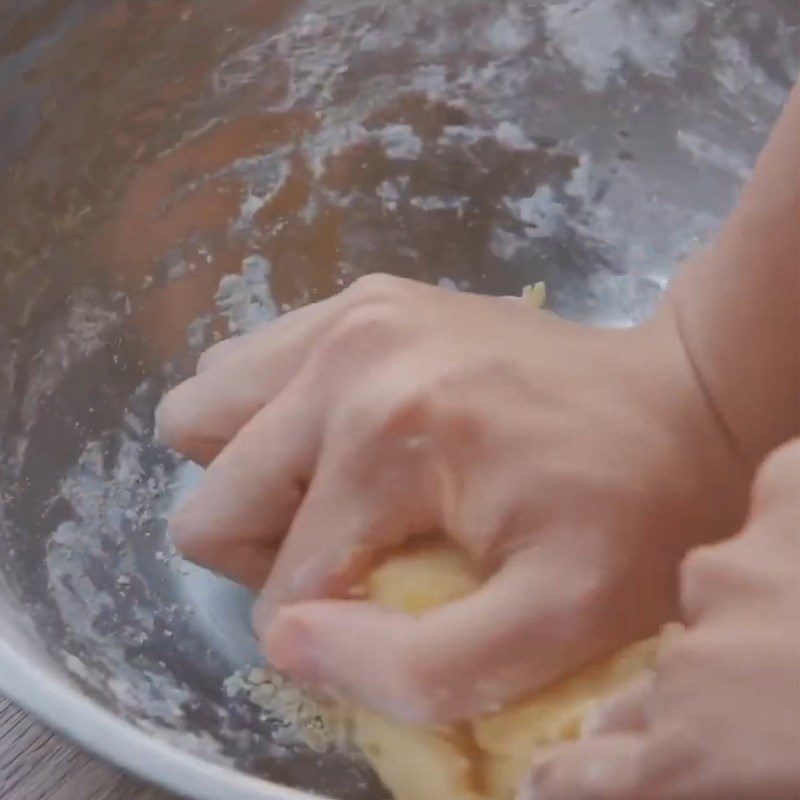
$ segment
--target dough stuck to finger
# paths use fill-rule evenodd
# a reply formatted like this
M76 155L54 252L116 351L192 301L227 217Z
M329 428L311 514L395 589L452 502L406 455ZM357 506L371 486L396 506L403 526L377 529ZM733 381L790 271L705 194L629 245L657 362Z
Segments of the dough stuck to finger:
M415 727L387 719L362 709L349 709L354 741L397 800L513 800L528 773L537 750L580 737L583 719L598 701L614 692L655 663L659 642L659 636L630 646L607 661L590 666L497 713L457 725L434 728ZM415 547L392 556L374 570L365 585L369 599L384 606L416 615L472 593L482 581L465 556L446 542Z

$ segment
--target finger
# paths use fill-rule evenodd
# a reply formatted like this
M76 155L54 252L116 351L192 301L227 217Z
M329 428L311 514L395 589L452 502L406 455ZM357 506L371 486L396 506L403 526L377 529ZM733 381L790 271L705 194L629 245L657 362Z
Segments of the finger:
M294 393L289 391L245 425L207 470L200 484L170 521L170 532L179 550L189 559L214 569L236 581L253 588L261 588L271 568L279 540L284 535L301 500L316 457L317 440L314 422L303 413Z
M196 375L205 372L229 358L246 349L254 339L263 337L265 327L271 324L268 322L251 332L233 336L216 343L204 351L199 358L196 367Z
M197 365L197 372L201 373L226 361L237 358L244 359L258 351L273 337L286 335L292 327L312 324L316 318L328 316L332 307L333 313L340 312L359 303L386 300L394 293L414 287L418 290L426 285L393 276L380 274L373 274L361 277L345 290L329 298L291 311L275 319L263 323L247 333L224 340L213 345L202 354Z
M336 313L336 305L323 302L301 309L250 335L218 344L201 358L198 375L178 385L165 396L156 410L156 435L164 443L198 463L208 464L252 417L283 390L303 365L310 344L319 338Z
M241 586L257 591L262 586L273 566L277 550L261 542L249 541L229 541L213 545L208 542L201 545L186 544L186 550L177 547L186 560L210 570L235 582ZM199 555L192 555L196 548Z
M312 482L297 513L258 604L258 624L263 631L278 606L316 599L349 597L355 581L362 578L375 556L416 536L427 535L442 528L441 500L436 493L442 479L435 459L431 458L430 442L418 434L428 423L429 406L416 400L406 387L414 366L413 360L395 357L390 368L380 370L380 378L367 381L368 389L362 384L330 414L325 427L325 444ZM358 336L370 347L381 344L377 334L366 338L356 329ZM339 381L349 386L353 380L343 377L341 368L336 374Z
M590 737L615 733L627 733L644 730L647 723L647 715L646 702L652 693L656 674L651 670L647 670L614 695L600 702L586 715L582 728L583 736Z
M164 399L156 411L156 428L158 438L172 448L201 463L207 464L255 413L279 394L303 366L313 348L342 314L355 306L387 302L417 283L384 275L370 275L361 279L340 294L289 313L270 323L252 334L226 344L217 345L200 359L197 375L176 387Z
M313 323L314 319L325 313L325 308L330 306L332 298L307 305L260 324L248 332L217 342L202 353L197 364L196 373L200 374L226 362L238 359L242 362L246 361L263 347L269 345L270 341L279 336L291 335L292 329Z
M368 469L368 459L355 440L348 440L346 452L331 450L323 452L311 485L296 514L258 603L259 624L264 627L280 605L306 600L349 596L351 588L361 580L377 554L400 545L412 536L429 532L433 526L433 514L427 513L421 501L422 492L416 490L414 471L384 461L381 468Z
M645 800L657 800L645 783L643 766L647 740L641 734L621 734L582 740L575 743L562 745L549 751L534 764L530 785L522 789L518 800Z
M595 600L545 559L517 559L498 572L476 593L416 618L383 610L368 603L341 601L319 601L281 607L266 631L256 618L256 627L274 664L302 682L335 689L354 702L415 723L441 723L501 708L508 700L543 685L598 655L600 646L588 607Z

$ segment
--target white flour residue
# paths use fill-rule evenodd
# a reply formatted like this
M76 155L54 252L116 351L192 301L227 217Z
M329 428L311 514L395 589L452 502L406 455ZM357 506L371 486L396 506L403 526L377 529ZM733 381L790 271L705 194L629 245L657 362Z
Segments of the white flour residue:
M230 759L222 756L219 742L210 734L191 731L185 729L173 730L155 724L149 720L145 719L137 722L137 727L159 740L180 750L211 761L215 763L229 764Z
M395 124L384 127L380 133L381 142L388 158L396 159L416 160L422 152L422 141L414 132L410 125L402 124Z
M87 682L90 680L90 674L85 664L78 658L72 654L66 652L63 656L65 666L69 672L82 681Z
M572 315L570 306L576 301L584 302L576 316L588 322L620 326L626 326L645 318L651 311L674 268L692 250L706 242L720 222L712 212L704 213L660 199L654 203L650 188L628 170L623 168L618 175L616 184L603 200L582 213L568 217L567 226L580 240L600 242L610 252L615 254L615 271L594 271L585 279L564 308L564 313ZM647 233L632 239L630 235L631 226ZM683 232L679 238L673 235L676 230ZM620 208L629 209L625 214Z
M446 95L449 84L446 67L440 64L432 64L428 65L421 65L414 73L411 80L411 89L423 92L429 97L442 97Z
M735 152L717 143L697 134L679 129L676 135L677 144L693 156L697 161L704 162L724 171L731 173L744 182L752 176L752 168L748 163L748 158L743 154Z
M119 714L149 734L184 751L228 765L233 762L221 742L239 742L243 753L252 747L252 732L232 726L229 709L231 701L216 703L185 684L166 663L154 657L164 641L152 639L157 631L173 641L183 658L191 658L197 646L204 648L197 662L205 658L209 643L193 643L187 635L187 625L194 629L194 609L188 604L166 603L142 581L148 571L163 569L164 579L182 586L182 563L170 541L149 542L150 530L140 528L144 519L164 517L174 505L175 480L181 482L178 493L197 480L198 469L181 470L169 476L155 464L145 474L142 447L135 441L122 439L110 464L107 447L98 441L89 444L78 463L63 481L60 496L71 504L75 519L61 524L51 536L46 555L49 594L55 602L68 633L61 656L66 672L80 683L110 696ZM210 729L197 731L197 721L189 712L200 705L209 721ZM267 743L265 747L275 757L290 755L292 750ZM286 727L283 721L264 715L264 736L275 725ZM163 567L148 565L143 573L141 558L161 563Z
M240 274L230 274L222 277L215 298L216 303L221 313L227 318L230 334L246 333L277 316L278 310L272 295L269 281L271 266L269 260L260 255L252 255L243 260Z
M566 213L562 204L556 201L554 190L550 186L542 185L531 196L523 197L505 197L504 202L515 218L526 226L526 233L532 237L544 237L556 235L563 227L566 217Z
M731 101L739 111L754 119L763 119L765 109L782 105L786 97L785 89L769 78L762 68L758 65L748 47L741 41L730 36L724 36L714 39L712 46L717 62L713 69L713 74L723 88L730 96Z
M401 189L397 182L386 179L380 183L376 190L376 195L381 199L384 209L388 211L395 211L401 196Z
M625 64L631 64L646 74L653 74L662 77L673 77L682 56L685 37L695 26L699 9L695 0L678 0L668 8L663 6L652 11L623 0L567 0L545 6L544 18L552 46L579 72L587 89L600 92Z
M288 110L299 105L323 105L331 101L336 87L347 69L347 63L353 52L352 42L364 39L370 28L360 21L352 9L341 10L334 7L324 9L330 13L306 13L288 21L288 27L276 34L271 33L239 53L227 59L214 73L213 86L218 93L225 94L252 83L266 73L269 81L278 80L283 91L282 99L274 106L275 110ZM283 80L272 76L286 76Z
M26 391L21 410L22 430L26 431L37 421L42 400L55 393L60 382L75 366L106 346L112 333L121 322L120 314L107 308L99 293L92 289L83 289L75 292L70 296L66 315L54 324L47 341L31 361L31 370L26 383ZM19 464L23 461L27 440L27 436L21 436L16 454Z
M486 32L486 39L491 50L499 54L507 54L514 53L526 47L530 42L535 32L530 19L524 12L517 3L509 3L505 12L496 18L489 26Z
M518 256L518 254L528 247L528 243L524 238L502 228L498 227L494 227L491 234L490 243L490 250L493 255L502 261L510 262Z
M508 150L522 152L536 150L536 145L519 124L505 119L492 128L473 125L446 125L437 139L437 146L444 148L465 148L472 147L481 142L496 142Z
M486 129L477 126L463 125L445 125L437 142L438 146L443 147L469 147L479 142L492 136L492 132Z
M695 242L703 241L725 210L686 214L680 203L682 172L663 170L663 163L687 163L690 156L727 174L711 174L721 193L734 190L748 172L755 122L775 114L782 90L749 51L748 34L737 38L725 4L677 0L643 3L632 0L556 0L546 3L410 0L392 5L374 0L311 0L277 32L273 29L220 67L215 87L221 95L247 84L269 86L267 112L314 111L315 124L299 133L298 150L312 174L309 201L299 216L309 224L331 207L367 215L396 216L398 230L408 227L410 211L461 213L468 191L418 179L420 163L453 164L469 174L502 174L501 159L520 157L520 171L494 203L485 254L527 270L553 271L555 240L566 234L565 244L579 259L595 259L609 286L620 285L620 305L627 307L637 285L642 289L641 303ZM649 131L654 89L682 104L657 132ZM580 316L585 309L577 297L584 287L565 278L563 291L553 293L554 308ZM793 34L780 27L768 54L775 62L794 64ZM706 82L690 80L700 52L708 52ZM259 213L259 194L247 197L243 217ZM737 133L717 141L708 133L726 126ZM764 26L754 11L747 23L755 34ZM400 172L414 175L414 186L402 186ZM609 303L614 292L588 287ZM635 275L624 287L617 272ZM597 94L580 103L581 88ZM579 160L567 175L565 157ZM719 83L721 98L705 84ZM684 98L668 93L680 85ZM379 144L389 164L375 154ZM396 252L412 252L405 242ZM720 127L719 116L731 117Z
M463 196L447 197L443 197L435 195L430 196L415 196L410 199L410 204L415 207L427 211L454 211L461 216L469 198Z
M101 442L90 443L61 486L60 498L70 503L75 519L60 523L49 539L46 556L49 595L56 604L71 641L84 653L92 654L82 658L66 649L63 655L66 669L81 682L109 691L126 715L137 722L147 719L155 730L184 727L184 705L192 696L189 688L181 685L163 664L152 662L147 665L131 663L129 654L146 644L156 628L155 603L138 601L129 596L140 569L130 538L138 523L162 504L169 485L165 472L156 468L146 478L142 469L140 444L125 438L121 439L111 475L107 473L106 452Z
M594 177L591 158L585 154L581 154L577 165L572 172L569 180L565 183L564 188L565 193L570 196L577 199L589 198L594 186Z
M496 141L505 147L511 150L518 150L522 151L535 149L535 145L528 137L519 125L508 121L503 121L498 124L493 132L494 137Z
M287 149L283 148L272 153L266 157L241 160L234 165L235 171L245 175L248 181L247 194L240 207L240 218L235 225L240 228L248 227L253 222L255 215L273 199L285 184L291 173L290 163L285 154Z
M340 124L332 124L324 126L320 131L307 137L304 143L304 151L312 170L314 177L318 179L324 176L328 160L355 145L369 140L370 136L368 131L359 122L346 121Z

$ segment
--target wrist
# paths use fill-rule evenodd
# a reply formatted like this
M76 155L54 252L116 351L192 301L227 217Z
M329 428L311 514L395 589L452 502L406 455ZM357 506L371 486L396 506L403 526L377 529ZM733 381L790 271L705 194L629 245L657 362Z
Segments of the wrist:
M759 274L775 265L751 259L743 260L742 253L730 245L729 236L721 235L715 242L684 265L666 295L661 313L674 319L683 350L708 406L751 478L769 452L798 433L800 427L798 371L800 365L797 296L791 281L776 279L784 288L759 289ZM781 272L797 272L796 262L789 270L783 265Z
M674 480L681 488L683 502L695 509L685 530L672 531L672 535L688 548L711 542L735 533L744 520L753 470L742 457L710 390L687 350L673 296L668 294L653 318L634 331L644 363L642 368L647 376L648 392L645 400L667 427L665 462L669 465L664 480Z

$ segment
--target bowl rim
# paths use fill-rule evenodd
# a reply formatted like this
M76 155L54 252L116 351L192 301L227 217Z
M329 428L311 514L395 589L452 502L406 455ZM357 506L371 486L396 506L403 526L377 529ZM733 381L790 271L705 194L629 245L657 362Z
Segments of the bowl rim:
M185 752L171 744L148 734L116 716L92 699L82 694L65 680L54 679L53 675L13 648L10 642L0 639L0 692L51 728L95 755L150 784L155 784L179 796L197 800L327 800L324 796L312 794L241 773Z

